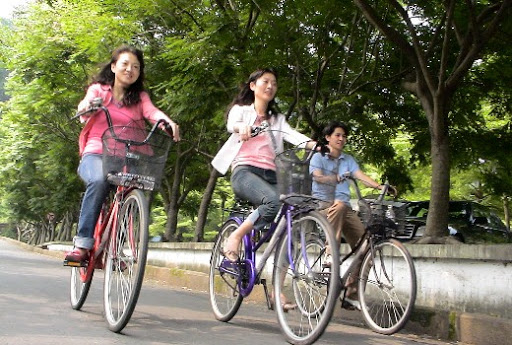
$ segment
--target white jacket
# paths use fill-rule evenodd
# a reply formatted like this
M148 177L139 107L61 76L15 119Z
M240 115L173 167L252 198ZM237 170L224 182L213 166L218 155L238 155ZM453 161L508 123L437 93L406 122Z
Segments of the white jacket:
M211 163L214 168L223 175L225 175L240 149L243 143L239 138L239 134L234 132L235 125L253 125L257 117L257 113L253 105L244 106L234 105L228 114L227 129L232 134L221 148ZM299 145L303 147L311 139L295 130L288 124L284 115L278 113L278 117L272 117L270 121L270 129L275 138L276 150L277 153L282 152L284 148L283 141L287 141L293 145Z

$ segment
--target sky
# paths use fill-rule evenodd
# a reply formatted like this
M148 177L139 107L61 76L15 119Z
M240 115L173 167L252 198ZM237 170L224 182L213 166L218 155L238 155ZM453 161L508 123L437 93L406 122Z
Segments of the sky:
M7 18L9 19L12 18L12 14L15 8L26 3L29 0L1 0L0 11L0 17Z

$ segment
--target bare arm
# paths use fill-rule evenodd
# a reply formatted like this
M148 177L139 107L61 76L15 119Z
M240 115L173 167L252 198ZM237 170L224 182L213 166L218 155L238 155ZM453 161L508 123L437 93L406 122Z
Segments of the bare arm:
M361 181L365 186L381 190L384 187L360 170L358 170L352 174L357 179Z
M340 182L340 176L337 174L332 174L324 175L321 169L317 169L313 171L312 175L314 180L319 183L324 184L329 184L334 185Z

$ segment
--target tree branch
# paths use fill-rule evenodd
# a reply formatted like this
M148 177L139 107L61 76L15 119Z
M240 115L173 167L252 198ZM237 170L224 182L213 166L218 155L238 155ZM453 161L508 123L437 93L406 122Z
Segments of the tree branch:
M437 93L443 92L443 88L447 70L447 63L449 53L450 39L450 29L452 25L454 11L455 5L455 0L450 0L449 5L447 11L445 30L443 43L442 47L440 65L439 69Z
M414 55L414 50L408 42L395 30L384 23L379 17L374 9L369 5L367 1L363 0L354 0L355 5L360 9L369 22L379 30L385 36L391 41L399 47L405 54L409 58ZM410 59L411 63L415 66L417 64L415 59Z
M436 90L434 86L434 82L428 70L428 65L419 42L415 28L410 19L408 14L402 6L395 0L388 0L395 8L399 13L405 22L407 26L413 43L413 47L416 57L416 61L418 61L414 64L418 66L423 77L431 94L434 94Z
M477 26L480 25L482 28L485 20L491 15L491 11L496 9L496 14L492 18L487 28L480 37L480 41L475 41L471 34L473 30L467 33L464 47L460 52L452 74L446 81L446 88L450 90L454 89L460 82L466 73L471 67L482 51L485 45L492 37L498 28L498 24L500 23L510 7L512 3L512 0L506 0L501 3L501 6L492 5L483 10L476 20ZM474 29L477 30L478 26Z
M202 32L204 32L204 30L200 24L194 17L192 14L181 7L174 1L172 1L173 5L188 16L197 26L201 31Z

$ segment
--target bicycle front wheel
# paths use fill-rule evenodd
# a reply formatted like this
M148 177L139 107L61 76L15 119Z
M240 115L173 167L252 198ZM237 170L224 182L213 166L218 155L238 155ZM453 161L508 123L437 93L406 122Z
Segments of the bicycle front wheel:
M369 327L376 332L389 335L398 332L407 322L413 309L416 297L417 284L414 264L410 254L402 243L393 239L386 239L375 244L373 254L370 249L366 254L362 262L358 289L359 297L364 318Z
M137 189L130 192L122 204L118 216L117 227L111 236L105 266L104 289L104 304L105 316L110 330L114 332L120 332L128 323L136 305L143 281L148 249L148 203L142 191Z
M215 242L210 260L209 283L209 290L210 302L216 319L222 321L226 322L232 319L237 312L242 302L243 298L240 292L240 287L239 283L241 270L223 256L222 251L227 239L231 233L237 229L239 225L234 220L230 220L224 224L220 231ZM240 247L239 252L242 255L244 251Z
M71 305L74 310L80 310L84 303L88 295L89 290L91 285L94 271L93 271L87 280L87 267L71 267L71 274L70 285L71 289L70 294L70 299Z
M324 332L331 318L339 293L339 251L337 246L332 246L332 262L331 266L324 265L326 257L325 249L326 243L336 243L332 228L325 217L318 212L314 211L306 214L302 214L293 219L291 238L286 232L278 247L275 256L273 281L275 290L274 295L278 321L287 341L293 344L310 344L317 340Z

